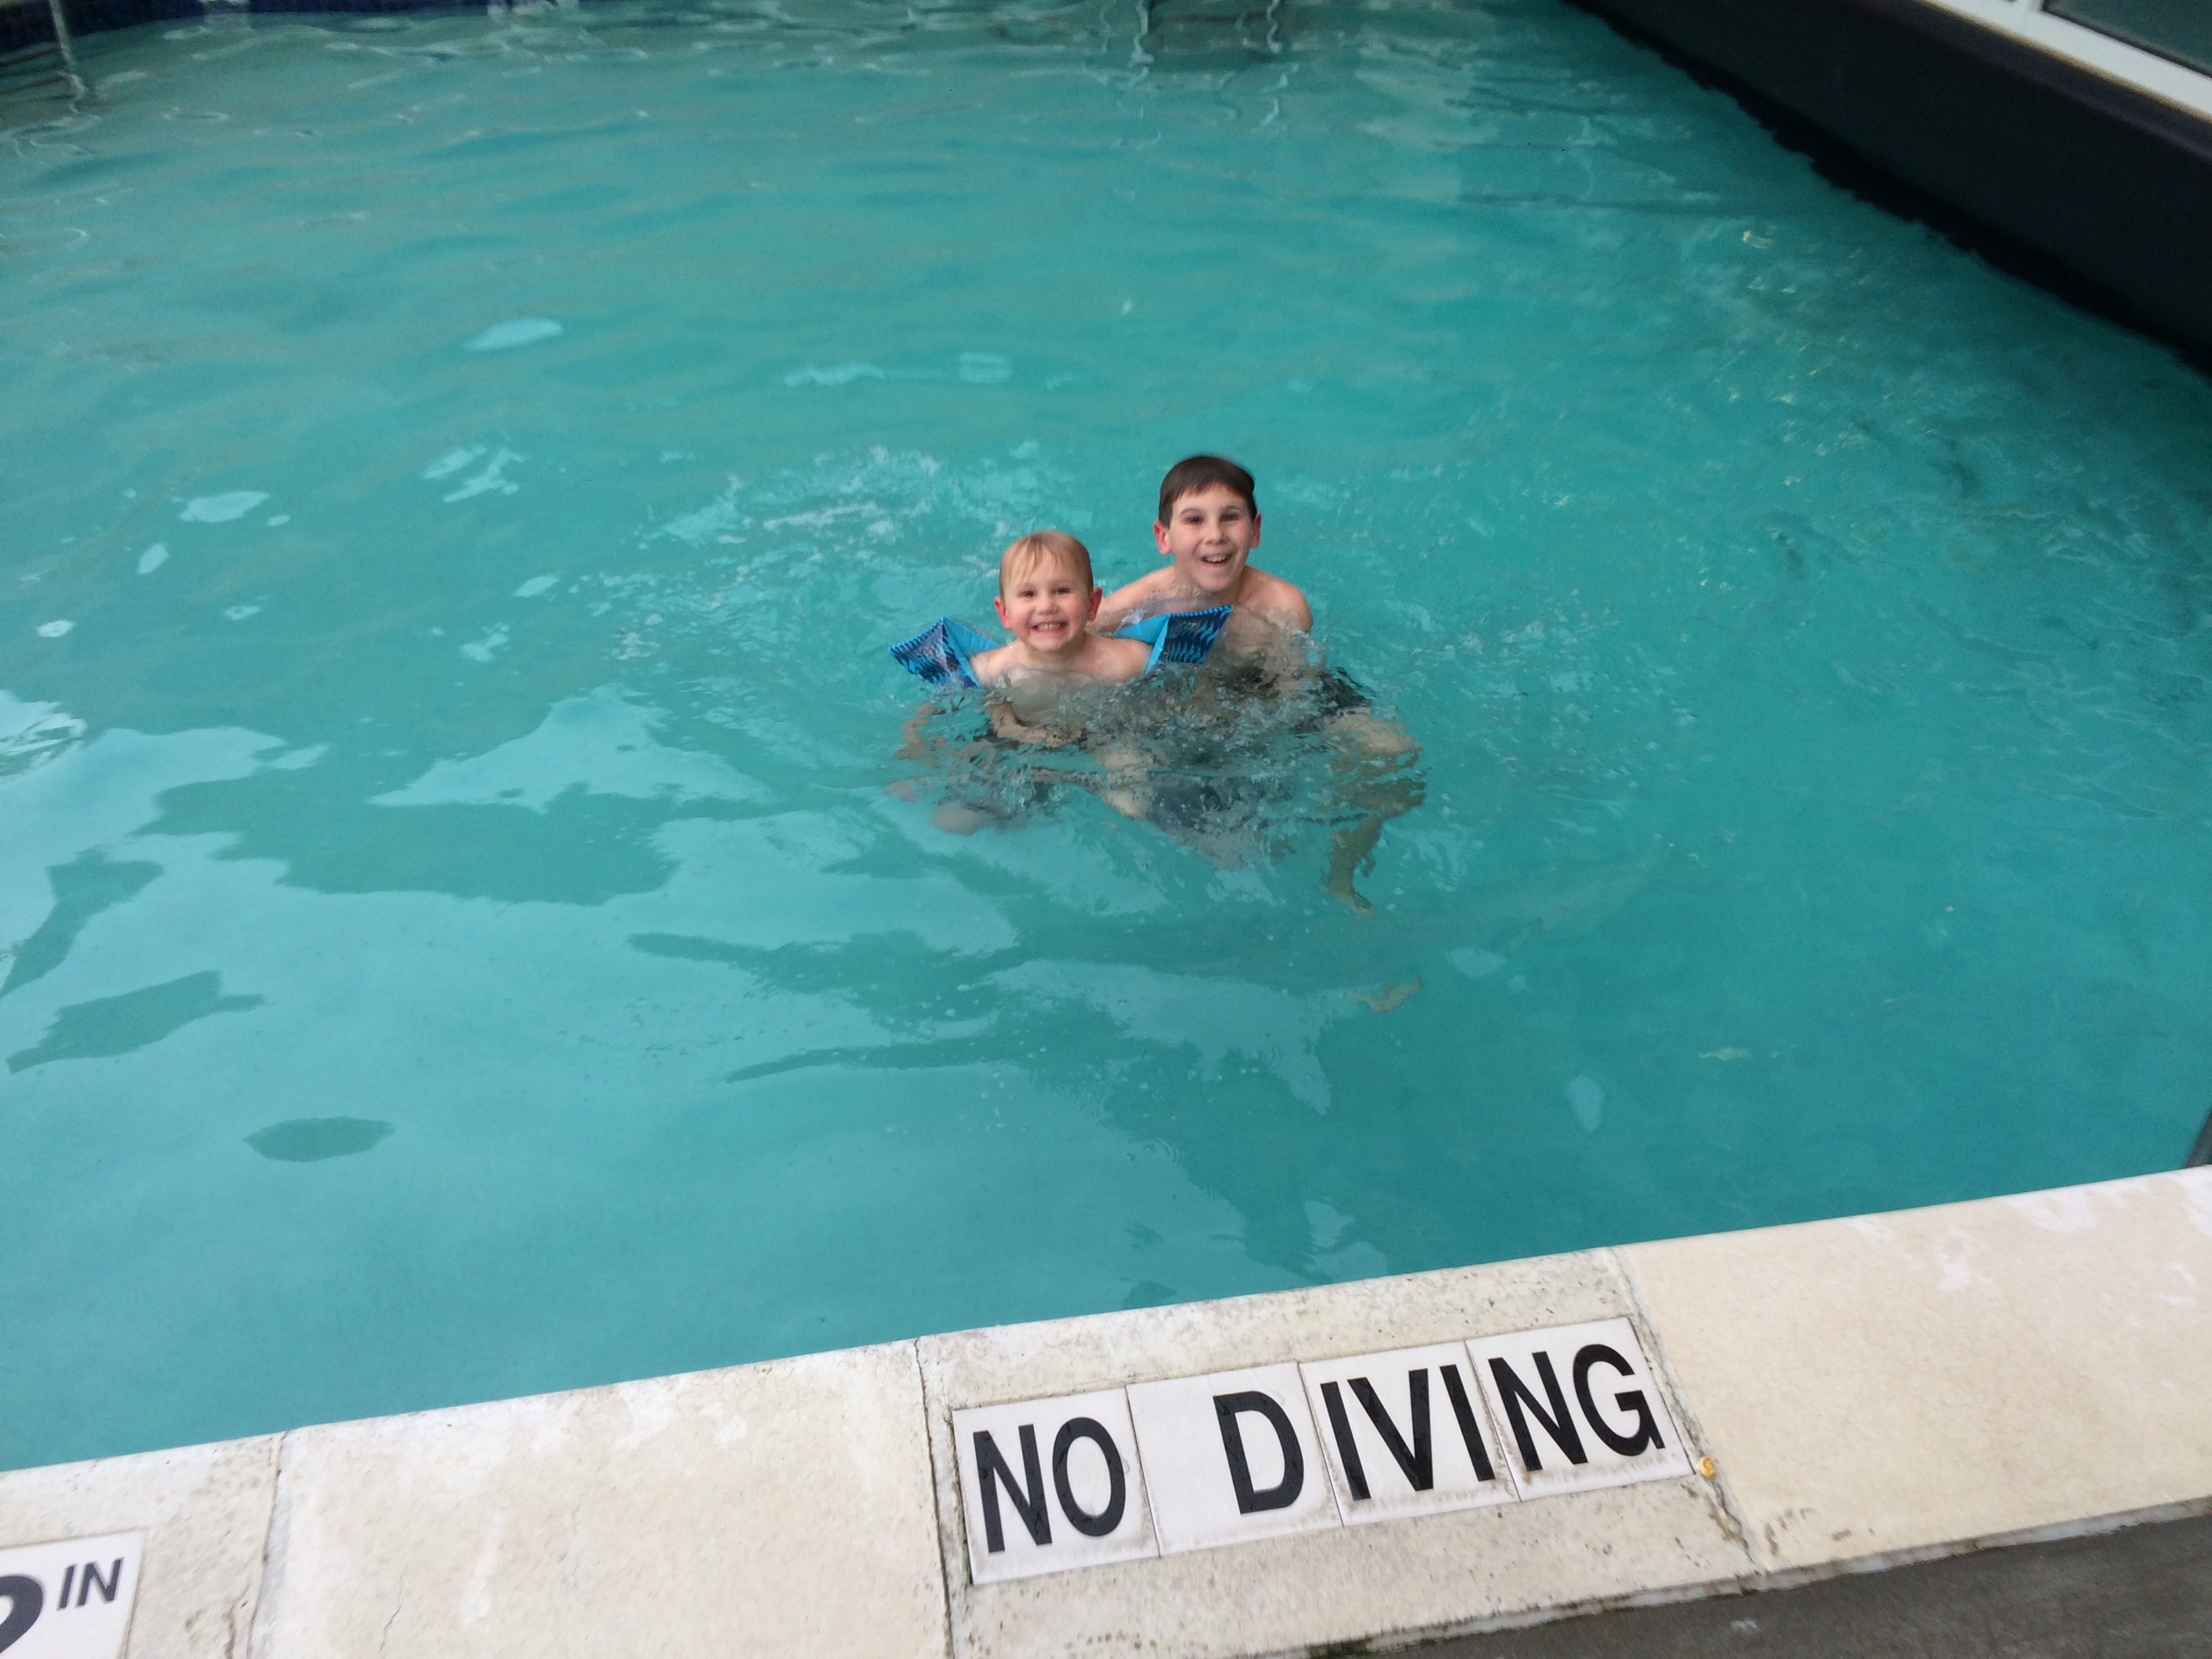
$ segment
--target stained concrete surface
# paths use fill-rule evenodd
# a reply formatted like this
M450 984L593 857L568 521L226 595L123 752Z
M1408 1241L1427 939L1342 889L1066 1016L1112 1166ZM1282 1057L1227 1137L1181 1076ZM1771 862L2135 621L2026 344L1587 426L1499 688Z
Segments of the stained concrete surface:
M2212 1516L2053 1542L1995 1549L1881 1572L1850 1574L1795 1589L1601 1614L1421 1647L1416 1659L2212 1659Z
M2026 1536L2094 1516L2156 1514L2212 1495L2212 1170L2201 1170L1849 1219L1626 1246L1615 1254L1632 1271L1670 1371L1760 1569L1782 1573L1952 1547L1963 1540Z

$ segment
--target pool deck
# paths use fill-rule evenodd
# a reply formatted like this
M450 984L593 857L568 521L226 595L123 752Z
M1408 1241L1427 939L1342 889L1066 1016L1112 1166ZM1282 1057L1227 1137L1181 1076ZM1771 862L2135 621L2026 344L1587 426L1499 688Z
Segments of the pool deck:
M1232 1656L1353 1651L1532 1625L1573 1613L1789 1586L2007 1544L2075 1537L2212 1511L2212 1169L2002 1199L944 1336L711 1371L0 1475L0 1577L126 1554L127 1653L149 1659L513 1653ZM1440 1379L1427 1491L1408 1484L1332 1379L1406 1429L1421 1414L1408 1366ZM1243 1505L1218 1476L1234 1412L1251 1453ZM1093 1434L1123 1449L1126 1501L1109 1501ZM1546 1383L1552 1407L1585 1461L1565 1462L1544 1436ZM1358 1421L1368 1498L1353 1496L1341 1446ZM15 1657L116 1651L113 1644L46 1647L35 1625ZM1305 1448L1303 1486L1270 1441L1269 1422ZM1457 1435L1482 1438L1496 1467L1480 1481ZM969 1536L985 1504L998 1510L998 1551ZM991 1481L976 1478L983 1436L1002 1454ZM13 1551L98 1536L99 1549Z
M1771 1593L1622 1609L1422 1646L1421 1659L2212 1659L2212 1516L2198 1516L2082 1536L1965 1553L1874 1572L1842 1574Z

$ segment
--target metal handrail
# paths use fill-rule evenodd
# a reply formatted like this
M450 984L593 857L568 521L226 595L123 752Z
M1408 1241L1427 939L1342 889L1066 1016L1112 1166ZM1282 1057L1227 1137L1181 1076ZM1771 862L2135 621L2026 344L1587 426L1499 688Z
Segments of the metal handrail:
M2195 1142L2183 1168L2191 1168L2212 1165L2212 1113L2209 1113L2205 1121L2199 1131Z
M64 71L75 94L82 97L86 90L84 82L79 72L74 50L73 37L68 23L63 0L48 0L48 8L57 45Z
M82 76L75 52L74 34L64 8L64 0L0 0L0 13L33 13L43 9L48 15L52 38L50 43L31 42L0 56L0 66L10 74L7 91L23 91L58 79L65 82L73 98L84 98L89 88ZM13 76L26 72L32 62L42 57L50 46L60 73L31 71L31 78L24 81L14 80Z

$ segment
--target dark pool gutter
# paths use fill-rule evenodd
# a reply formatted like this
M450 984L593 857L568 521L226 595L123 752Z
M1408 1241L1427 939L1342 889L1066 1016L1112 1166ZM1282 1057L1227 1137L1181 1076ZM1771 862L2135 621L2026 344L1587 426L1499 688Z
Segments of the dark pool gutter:
M2034 0L1581 0L1796 116L1874 165L2086 282L2151 329L2199 352L2212 352L2212 76L2041 11Z

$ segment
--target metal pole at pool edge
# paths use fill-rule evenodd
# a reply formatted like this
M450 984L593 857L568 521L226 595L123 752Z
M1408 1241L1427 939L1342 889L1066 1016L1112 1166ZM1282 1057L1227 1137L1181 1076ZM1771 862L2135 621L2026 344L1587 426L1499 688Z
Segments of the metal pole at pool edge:
M79 71L74 52L73 40L65 14L64 0L48 0L49 11L56 41L65 74L76 95L83 97L88 89Z
M2183 1168L2193 1168L2212 1165L2212 1113L2209 1113L2206 1120L2200 1130Z

